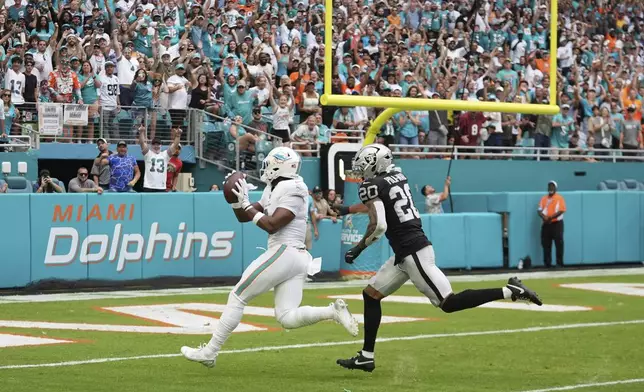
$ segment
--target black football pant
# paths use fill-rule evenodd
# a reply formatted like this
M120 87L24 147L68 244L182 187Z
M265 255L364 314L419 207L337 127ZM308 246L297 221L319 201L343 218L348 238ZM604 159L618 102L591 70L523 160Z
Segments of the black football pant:
M544 265L549 268L552 263L552 243L554 242L556 249L556 264L563 267L564 243L564 225L563 220L547 224L543 223L541 230L541 239L543 250Z

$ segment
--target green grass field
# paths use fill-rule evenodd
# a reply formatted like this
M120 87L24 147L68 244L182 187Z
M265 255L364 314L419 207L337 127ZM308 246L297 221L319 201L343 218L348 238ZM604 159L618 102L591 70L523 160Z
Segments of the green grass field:
M483 308L448 315L426 304L383 302L383 315L422 318L427 320L382 324L379 336L386 340L376 345L376 370L371 374L343 369L335 364L336 359L352 356L361 347L362 331L357 339L350 336L338 325L328 322L297 330L283 331L273 317L246 314L242 321L267 331L233 333L213 369L189 362L178 355L181 345L197 345L208 340L210 335L87 331L56 329L42 325L32 328L7 327L7 321L21 321L155 327L176 329L172 313L159 313L166 319L154 321L125 315L113 308L141 305L144 310L151 305L201 303L225 304L227 294L174 295L73 301L4 303L0 296L1 342L11 341L10 334L73 341L69 343L0 348L0 391L13 392L54 391L191 391L325 391L437 391L444 392L557 390L552 388L588 384L592 386L569 389L588 391L644 391L644 366L644 271L642 275L549 279L521 279L539 293L545 304L587 307L592 309L562 312ZM327 296L360 294L361 286L305 290L303 304L325 305L332 301ZM571 283L613 283L637 285L632 295L559 287ZM503 281L467 283L453 283L454 290L502 286ZM272 292L255 300L251 306L272 308ZM396 295L419 297L413 286L404 286ZM215 312L192 309L188 316L217 317ZM362 301L348 300L352 312L362 314ZM625 380L630 382L607 385L596 384Z

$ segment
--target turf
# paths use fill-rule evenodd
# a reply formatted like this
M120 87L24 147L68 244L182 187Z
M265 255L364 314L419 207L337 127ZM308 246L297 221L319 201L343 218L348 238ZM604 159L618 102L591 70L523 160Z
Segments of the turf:
M352 391L522 391L561 386L640 378L644 376L644 351L641 346L644 323L468 336L449 336L377 343L376 372L370 374L342 369L335 364L336 359L351 356L362 346L358 343L330 346L225 354L220 355L215 369L208 369L178 357L146 359L60 367L45 367L22 369L0 369L0 390L13 392L52 391L191 391ZM557 287L562 283L644 283L644 275L535 280L524 282L539 293L546 304L591 306L593 311L560 313L494 309L477 309L448 315L428 305L415 304L383 303L383 315L421 317L431 319L427 321L381 325L379 337L386 338L466 332L512 330L537 327L644 319L644 297L588 291ZM81 341L73 344L6 348L0 349L0 366L81 361L90 359L178 353L182 345L195 345L208 340L209 336L123 333L6 328L0 328L1 332ZM104 307L194 302L225 303L227 295L190 295L66 302L0 304L0 319L9 320L145 325L153 323L99 310ZM276 329L266 332L235 333L228 341L225 350L354 340L338 325L329 322L285 332L273 318L245 315L243 321L264 325ZM329 303L328 295L360 294L360 287L305 290L303 304L324 305ZM583 391L644 391L644 382L619 385L584 388ZM504 282L453 283L455 292L466 288L500 287ZM272 307L272 292L256 299L251 305ZM413 286L404 286L396 295L418 296ZM362 313L361 301L348 301L353 313Z

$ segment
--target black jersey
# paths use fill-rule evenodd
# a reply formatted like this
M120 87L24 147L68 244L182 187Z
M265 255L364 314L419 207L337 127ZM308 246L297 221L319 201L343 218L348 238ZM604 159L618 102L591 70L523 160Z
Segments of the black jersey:
M387 231L386 236L396 256L397 263L403 258L431 244L423 231L419 213L414 204L407 178L402 172L393 171L363 182L360 187L359 192L360 199L363 203L378 198L383 202L386 214Z

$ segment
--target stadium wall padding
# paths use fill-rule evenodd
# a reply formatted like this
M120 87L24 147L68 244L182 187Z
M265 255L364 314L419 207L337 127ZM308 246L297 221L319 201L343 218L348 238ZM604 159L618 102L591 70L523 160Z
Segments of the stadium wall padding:
M249 263L265 250L267 235L253 224L240 224L220 193L120 194L10 194L0 196L4 211L0 237L0 288L21 287L33 282L50 279L79 280L128 280L170 276L195 277L238 277ZM454 194L454 204L470 204L475 212L435 215L421 214L422 227L435 246L437 266L448 269L498 268L503 266L503 214L507 214L510 267L514 267L523 256L530 255L535 265L542 265L539 219L536 212L537 204L543 193L482 193L466 195ZM567 204L565 216L565 263L569 265L636 262L644 259L644 192L562 192ZM393 254L385 238L372 246L352 265L344 264L344 252L360 241L368 222L367 215L353 215L335 223L325 219L319 223L319 239L313 241L312 255L323 259L323 272L374 272ZM258 201L261 192L251 192L251 200Z

